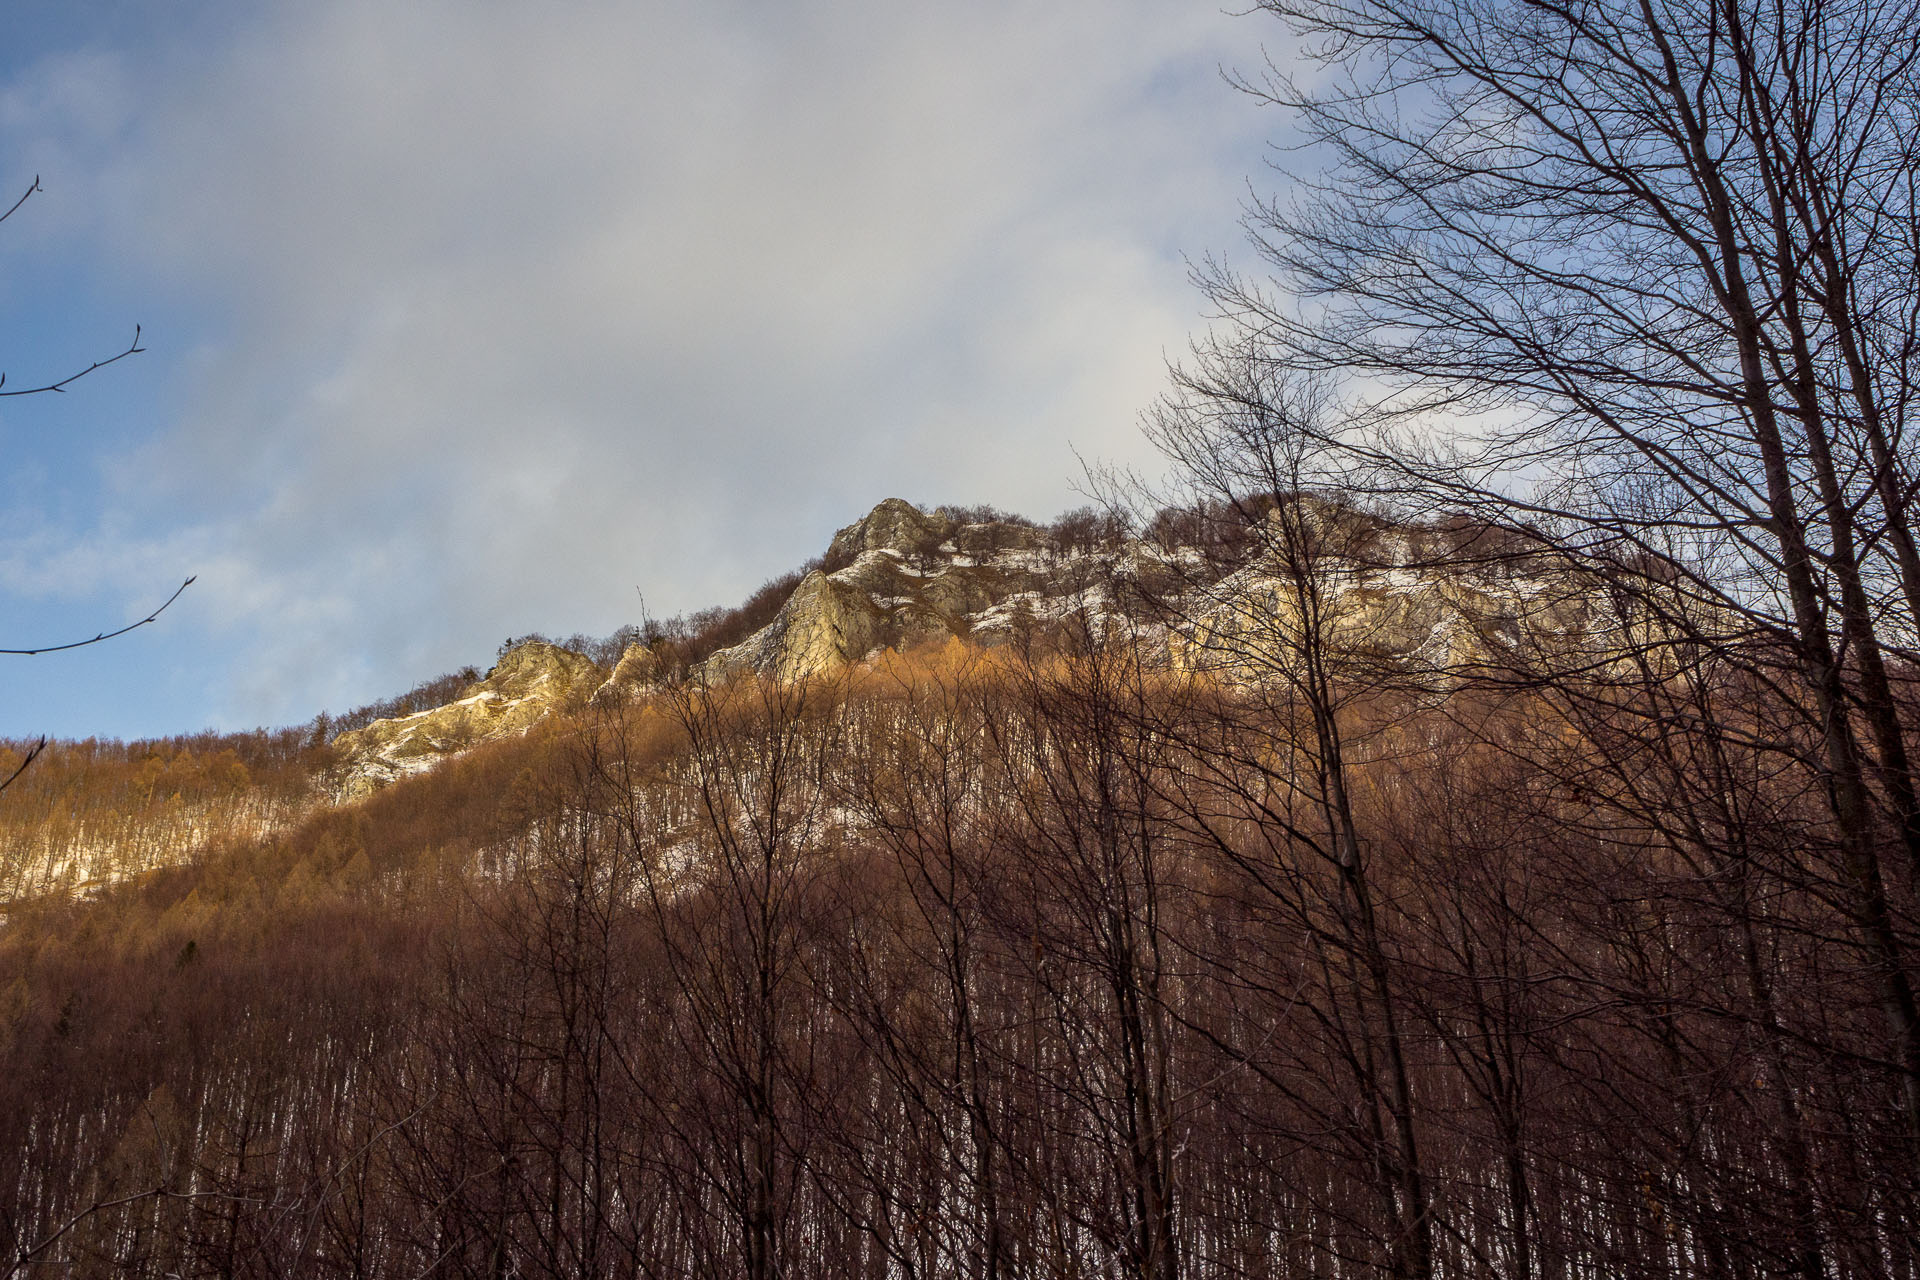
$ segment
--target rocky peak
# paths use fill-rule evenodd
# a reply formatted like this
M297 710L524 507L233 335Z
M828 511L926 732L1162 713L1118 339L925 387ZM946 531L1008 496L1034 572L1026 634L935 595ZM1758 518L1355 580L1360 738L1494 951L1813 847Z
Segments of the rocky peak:
M749 670L782 679L801 678L856 661L881 648L941 635L968 635L977 616L1012 591L1028 584L1019 567L974 553L995 540L978 536L987 525L968 525L892 497L834 535L820 569L805 576L769 625L740 643L712 654L700 667L704 678L723 678Z
M601 670L586 656L545 642L529 641L509 649L484 678L466 687L452 702L411 715L375 721L361 729L342 734L332 742L343 769L335 791L342 800L360 797L398 778L427 770L446 758L490 740L525 731L551 711L580 702L601 683Z
M912 504L897 498L888 498L879 503L864 517L835 533L826 556L826 564L837 567L851 563L864 552L889 550L911 554L925 554L946 541L954 526L952 522L937 514L924 512Z
M657 654L644 643L636 641L627 646L606 680L592 695L593 701L602 704L614 702L644 690L656 680L660 673L660 662Z
M476 692L496 694L507 700L540 700L551 706L564 699L584 683L590 687L599 681L599 669L584 655L544 641L527 641L510 648L480 682L469 687L466 696Z
M1125 549L1115 545L1094 551L1017 518L957 518L947 509L928 513L900 499L888 499L835 534L820 569L804 577L771 623L739 644L712 654L698 669L702 678L719 679L749 671L781 679L801 678L865 659L879 650L954 636L992 644L1027 622L1057 618L1080 607L1089 581L1105 575L1090 572L1091 561L1112 562Z

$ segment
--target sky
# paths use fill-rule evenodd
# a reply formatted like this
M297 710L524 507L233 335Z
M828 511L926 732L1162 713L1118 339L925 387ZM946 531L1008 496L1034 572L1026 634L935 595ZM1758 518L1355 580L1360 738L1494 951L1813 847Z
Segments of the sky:
M1202 3L1148 0L598 3L594 0L12 1L0 47L0 196L42 187L0 230L0 361L8 390L57 379L126 348L138 323L144 350L54 394L0 398L0 649L72 641L144 616L190 574L197 581L156 623L110 643L40 657L0 656L0 736L135 737L301 723L492 657L507 636L610 632L621 624L731 602L810 557L881 498L996 505L1044 519L1083 502L1083 460L1152 469L1138 419L1206 317L1188 262L1237 252L1242 207L1274 121L1221 75L1258 66L1275 31Z

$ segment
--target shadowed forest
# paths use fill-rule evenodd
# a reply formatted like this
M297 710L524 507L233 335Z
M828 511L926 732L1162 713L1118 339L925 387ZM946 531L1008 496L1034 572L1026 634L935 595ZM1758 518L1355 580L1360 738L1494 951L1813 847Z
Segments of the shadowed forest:
M1681 678L1632 664L1580 692L1461 687L1439 702L1385 687L1342 700L1333 760L1299 694L1155 671L1133 646L1066 634L1042 653L928 648L835 680L690 688L482 750L271 841L238 844L99 896L15 907L4 934L8 1180L5 1220L30 1269L137 1274L945 1275L1758 1274L1803 1259L1809 1274L1909 1275L1913 1266L1912 1135L1857 886L1845 875L1817 774L1755 735L1765 692L1744 673L1710 660ZM1912 917L1904 868L1895 895L1904 946Z
M1920 10L1910 3L1270 0L1258 7L1313 67L1241 81L1283 115L1313 174L1248 214L1259 271L1197 270L1217 322L1145 417L1171 480L1095 475L1105 505L1048 531L1081 578L1076 608L1024 615L1003 643L909 639L840 668L709 675L704 657L779 621L798 574L734 609L621 633L656 657L633 696L577 705L347 805L326 802L327 728L162 744L61 744L0 795L9 842L84 823L103 850L152 839L114 875L15 880L0 931L0 1261L8 1275L866 1277L1913 1279L1920 1274L1920 684L1920 574L1911 416L1920 387ZM471 671L395 700L396 712L452 695Z

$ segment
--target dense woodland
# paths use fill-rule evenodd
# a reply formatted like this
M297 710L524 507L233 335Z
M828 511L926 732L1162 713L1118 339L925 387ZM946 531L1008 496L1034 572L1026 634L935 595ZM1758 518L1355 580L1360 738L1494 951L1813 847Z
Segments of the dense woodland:
M325 757L308 729L232 734L202 734L145 742L0 742L0 779L16 773L0 802L0 903L105 885L133 871L186 859L202 849L265 833L296 820L314 800L314 773Z
M1244 84L1286 110L1317 176L1249 217L1265 275L1201 269L1220 323L1147 420L1176 492L1105 477L1112 513L1081 522L1106 604L1026 628L998 649L933 643L808 678L705 681L687 660L634 700L556 717L360 801L206 841L194 858L79 895L19 893L0 927L0 1255L11 1274L176 1276L1503 1277L1899 1278L1920 1276L1920 687L1919 465L1906 426L1920 386L1920 12L1911 4L1269 0L1260 6L1318 64ZM1530 609L1442 646L1396 647L1353 603L1385 568L1495 584ZM129 813L213 776L283 777L267 741L259 752L104 753ZM685 654L752 619L716 615L639 636ZM0 796L58 818L59 757Z
M266 843L242 844L86 903L50 899L16 911L3 936L8 1228L33 1270L149 1274L949 1275L1674 1274L1913 1274L1915 1151L1860 918L1816 773L1753 734L1760 701L1741 670L1710 662L1683 679L1624 663L1599 701L1489 687L1431 698L1380 687L1341 705L1337 771L1311 731L1316 707L1289 684L1242 686L1143 665L1136 646L1067 633L1040 651L924 650L830 682L683 689L470 756ZM1913 882L1903 868L1893 898L1909 946Z

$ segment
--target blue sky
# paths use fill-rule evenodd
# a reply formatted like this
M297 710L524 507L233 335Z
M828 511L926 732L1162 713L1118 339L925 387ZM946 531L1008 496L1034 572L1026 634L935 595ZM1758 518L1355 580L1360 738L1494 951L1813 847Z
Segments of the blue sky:
M142 615L190 573L199 581L159 623L106 646L0 662L0 735L134 736L300 722L490 656L507 634L604 632L638 617L731 602L811 554L879 498L994 503L1044 517L1077 503L1078 455L1146 466L1135 418L1204 317L1183 259L1237 249L1239 205L1273 119L1221 82L1220 67L1256 64L1273 29L1202 6L1145 0L978 3L667 4L466 0L10 4L0 62L0 194L44 187L0 232L0 361L10 387L59 376L121 349L140 323L148 350L55 395L0 400L0 647L80 637Z

